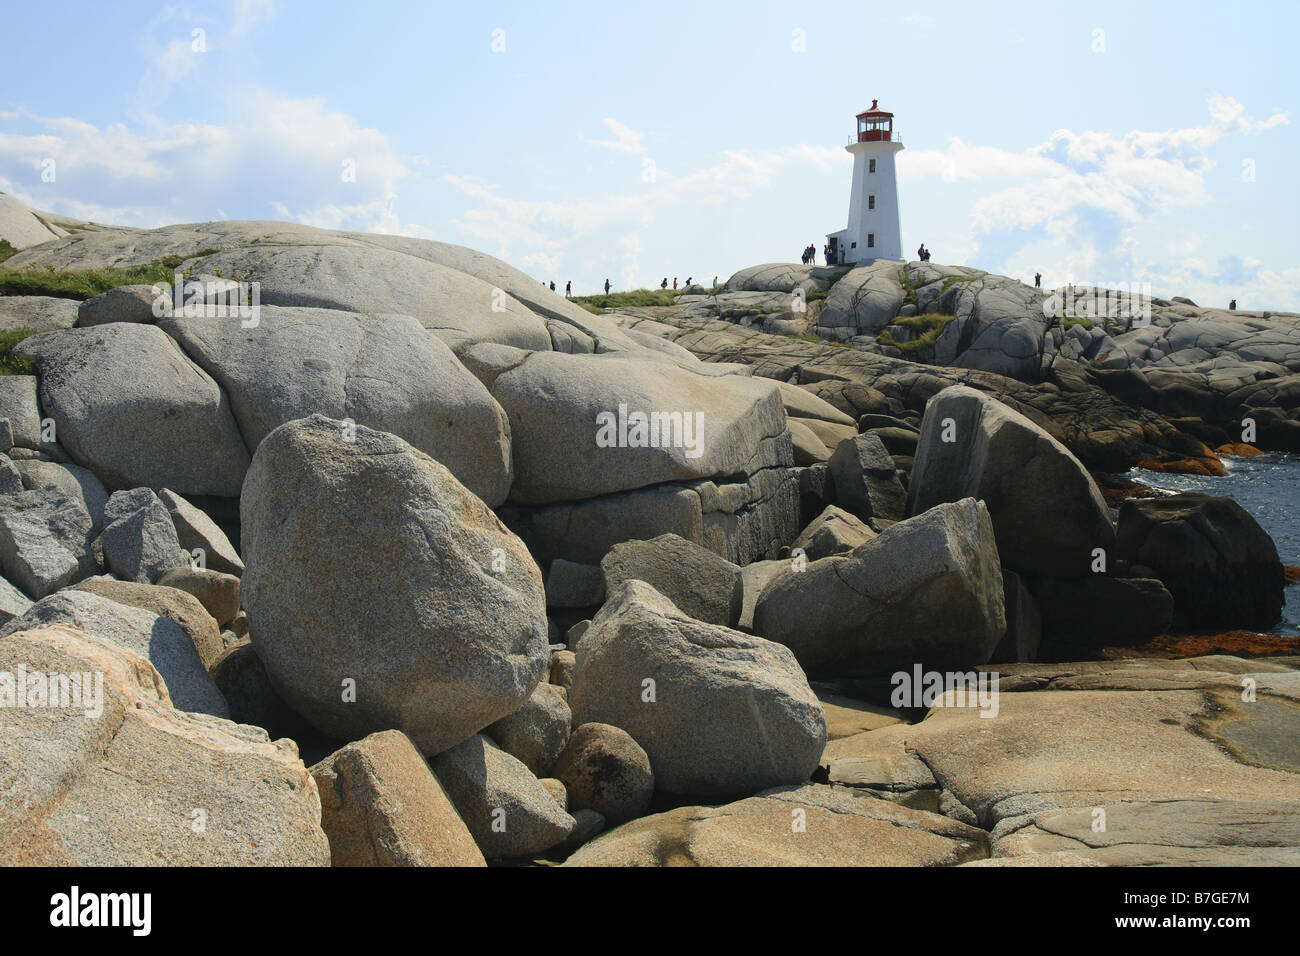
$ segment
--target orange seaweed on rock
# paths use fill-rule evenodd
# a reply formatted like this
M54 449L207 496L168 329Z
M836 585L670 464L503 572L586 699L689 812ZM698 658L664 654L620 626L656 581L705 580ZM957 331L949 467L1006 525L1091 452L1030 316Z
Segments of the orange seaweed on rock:
M1186 474L1218 477L1227 474L1222 462L1214 455L1210 457L1169 459L1162 460L1146 459L1138 461L1137 467L1152 471L1165 473Z
M1110 659L1141 657L1176 659L1222 654L1248 658L1300 654L1300 638L1258 633L1246 630L1233 630L1216 634L1163 634L1140 646L1124 648L1106 648L1104 656Z
M1260 449L1250 444L1238 442L1233 442L1221 445L1216 448L1215 453L1221 456L1226 455L1240 457L1252 457L1264 454Z

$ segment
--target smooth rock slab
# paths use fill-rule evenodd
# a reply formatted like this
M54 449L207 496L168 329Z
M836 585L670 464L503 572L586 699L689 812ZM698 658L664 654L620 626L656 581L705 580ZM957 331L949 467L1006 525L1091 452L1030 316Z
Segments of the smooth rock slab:
M937 814L907 808L843 788L818 785L772 789L753 797L719 807L686 807L646 817L597 837L568 859L564 866L927 866L954 865L987 856L987 835L978 829Z
M173 708L164 681L146 659L107 640L61 626L8 634L0 643L0 670L14 672L21 663L29 672L103 674L103 710L90 718L85 711L46 707L0 709L0 827L0 862L5 865L84 866L161 866L329 865L329 844L320 826L321 807L316 787L290 740L270 741L263 730ZM203 812L203 833L195 833L196 810Z
M550 661L541 574L523 544L445 468L395 436L356 426L355 440L346 440L342 423L319 415L280 426L259 445L241 497L242 540L247 565L240 592L249 621L249 632L270 679L291 706L327 734L349 740L383 729L402 729L426 755L438 754L520 707L547 673ZM355 686L355 703L343 700L346 687Z
M625 730L649 754L658 790L687 795L723 796L806 780L816 766L826 739L826 716L789 650L766 640L692 619L643 581L626 581L610 597L576 648L576 668L570 698L575 724L608 723Z
M1248 718L1252 704L1242 702L1240 678L1220 691L1182 689L1035 691L1001 694L996 719L982 719L976 707L934 707L924 721L910 728L906 741L950 791L988 827L1009 820L1004 829L1021 825L1017 818L1049 810L1155 800L1229 800L1273 804L1296 801L1296 775L1238 762L1200 731L1205 721L1237 712ZM1255 675L1263 692L1266 678L1292 675Z
M1031 816L1028 823L1002 835L993 848L997 857L1013 860L1045 853L1071 853L1104 865L1142 866L1169 865L1224 866L1257 865L1300 865L1300 801L1265 803L1219 799L1116 803L1040 812Z

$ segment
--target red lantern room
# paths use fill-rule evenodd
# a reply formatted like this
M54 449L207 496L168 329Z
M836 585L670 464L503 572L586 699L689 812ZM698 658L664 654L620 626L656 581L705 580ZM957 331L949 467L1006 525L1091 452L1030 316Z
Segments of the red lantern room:
M878 100L873 99L870 109L857 115L857 142L893 142L893 114L878 108Z

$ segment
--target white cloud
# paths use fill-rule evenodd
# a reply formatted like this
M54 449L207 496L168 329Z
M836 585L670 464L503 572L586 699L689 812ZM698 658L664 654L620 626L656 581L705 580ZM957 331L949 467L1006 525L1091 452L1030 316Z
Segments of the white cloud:
M648 151L644 141L646 133L637 131L612 118L604 118L602 122L613 135L614 140L589 140L584 138L585 142L615 151L628 153L636 155L643 155Z
M523 269L542 275L556 274L579 250L608 249L608 254L597 259L598 270L616 272L624 288L649 281L640 271L641 233L657 220L672 220L689 211L751 199L770 186L773 178L782 169L811 167L817 170L848 169L849 157L841 148L796 145L775 151L725 150L715 164L680 174L657 167L654 179L637 192L598 196L570 201L516 199L503 195L501 188L466 176L447 175L442 178L476 203L454 223L468 240Z
M0 174L13 185L14 194L61 214L126 225L149 226L211 218L238 197L244 216L265 215L262 209L287 219L330 228L405 233L393 210L399 184L410 175L410 165L418 159L401 156L383 132L361 126L353 116L328 108L323 99L291 99L256 90L240 98L237 124L228 126L205 123L155 124L142 131L117 123L101 128L74 118L22 114L37 130L29 133L0 132ZM53 157L57 172L55 184L40 183L41 162ZM355 171L354 182L344 178L347 170ZM97 200L91 203L82 198L93 193Z
M1245 107L1234 98L1216 94L1207 101L1208 122L1196 127L1158 131L1133 131L1118 137L1108 132L1057 130L1041 144L1019 152L968 144L954 137L944 149L906 151L899 159L900 180L907 184L931 178L989 188L970 203L969 228L986 254L1002 255L1000 260L982 262L981 266L1018 275L1040 269L1055 282L1063 276L1083 281L1150 281L1163 287L1163 294L1179 294L1179 281L1213 285L1211 270L1165 271L1148 260L1154 253L1138 240L1136 229L1177 210L1205 205L1213 200L1206 178L1216 166L1206 150L1233 135L1253 136L1289 123L1288 112L1276 108L1263 120L1247 116ZM1296 303L1296 287L1286 288L1284 272L1276 281L1277 303ZM1261 282L1274 282L1261 271Z

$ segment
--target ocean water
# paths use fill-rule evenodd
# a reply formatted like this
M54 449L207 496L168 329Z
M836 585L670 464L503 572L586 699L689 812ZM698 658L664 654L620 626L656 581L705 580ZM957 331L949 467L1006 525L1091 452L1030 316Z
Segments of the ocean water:
M1228 474L1220 477L1163 474L1135 468L1129 472L1129 477L1145 485L1177 492L1192 491L1230 497L1249 512L1273 540L1283 564L1300 567L1300 455L1269 453L1247 458L1223 457ZM1282 623L1274 632L1293 636L1300 635L1300 584L1287 587Z

